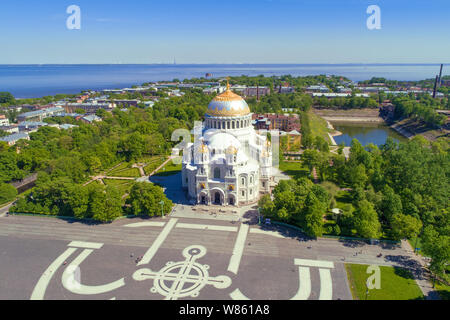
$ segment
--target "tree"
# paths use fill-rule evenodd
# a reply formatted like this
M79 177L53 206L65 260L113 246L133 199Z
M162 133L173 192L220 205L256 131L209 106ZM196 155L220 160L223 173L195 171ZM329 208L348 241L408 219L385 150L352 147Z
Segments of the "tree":
M107 188L94 189L91 191L89 205L90 216L95 220L105 222L109 222L115 220L123 214L122 207L122 203L121 196L119 192L116 188L110 187L105 187Z
M310 192L307 197L305 203L303 220L304 220L303 224L303 228L306 233L310 236L314 237L318 237L323 235L323 226L324 222L323 217L325 213L323 204L316 196L313 192Z
M262 196L258 202L258 205L260 209L260 213L264 216L272 216L274 213L275 206L269 194L264 194L266 195Z
M86 162L87 167L90 173L94 173L98 171L102 166L101 160L96 156L92 155L91 155L87 157Z
M415 237L419 234L422 227L422 222L418 219L408 215L400 214L394 214L392 217L390 222L394 239L398 240L403 239L410 239Z
M161 187L148 183L135 183L131 189L129 198L127 199L127 203L131 205L131 211L134 215L157 216L161 216L161 201L164 201L163 210L165 214L169 213L172 208L172 201L167 198L164 193Z
M321 157L319 151L311 149L307 149L309 150L305 150L302 155L303 162L309 169L311 173L314 167L318 167L320 164Z
M0 183L0 204L3 204L7 202L11 201L16 197L18 193L16 189L12 185L4 183Z
M382 191L383 195L381 203L381 209L384 215L387 220L391 220L391 218L395 215L401 215L403 210L401 198L399 195L395 194L394 190L387 185L386 185Z
M449 262L450 258L450 238L448 235L440 234L433 226L429 225L424 230L422 239L424 252L431 257L430 269L441 276L444 272Z
M351 184L354 188L360 187L364 188L368 180L368 177L366 173L366 169L364 165L360 164L355 167L349 167L348 170L349 180Z
M379 221L378 216L373 206L368 200L363 200L358 202L356 210L354 214L354 225L357 232L361 237L365 238L369 238L373 239L381 237L381 226Z
M15 99L13 95L11 93L7 92L0 92L0 103L11 104L15 103Z

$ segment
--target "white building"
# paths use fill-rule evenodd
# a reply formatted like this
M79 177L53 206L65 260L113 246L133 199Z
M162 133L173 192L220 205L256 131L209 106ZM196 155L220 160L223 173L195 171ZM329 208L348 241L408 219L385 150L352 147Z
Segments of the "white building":
M230 90L228 85L226 91L212 100L208 107L203 125L194 128L195 142L188 144L183 153L182 185L187 191L189 198L194 199L199 204L209 204L237 206L254 203L259 199L261 193L270 193L270 183L272 179L272 155L271 146L266 136L257 134L252 125L252 116L248 106L244 99Z
M8 126L10 125L9 120L5 115L0 115L0 126Z

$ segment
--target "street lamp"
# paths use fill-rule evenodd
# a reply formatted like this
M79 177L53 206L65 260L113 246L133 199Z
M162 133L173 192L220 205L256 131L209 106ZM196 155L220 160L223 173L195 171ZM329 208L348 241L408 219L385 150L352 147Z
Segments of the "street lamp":
M159 203L161 206L161 214L163 218L164 218L164 216L163 207L165 203L163 200Z

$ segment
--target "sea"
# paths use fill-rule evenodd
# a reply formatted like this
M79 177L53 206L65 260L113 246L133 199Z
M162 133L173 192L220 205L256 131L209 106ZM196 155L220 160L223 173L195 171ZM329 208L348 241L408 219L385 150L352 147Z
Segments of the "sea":
M290 75L295 76L320 75L335 75L344 76L356 82L369 79L373 77L383 77L393 80L411 80L434 79L439 70L439 64L175 64L171 65L157 64L108 64L60 65L0 65L0 92L6 91L11 93L17 98L32 98L58 94L76 94L84 90L97 90L123 88L150 82L178 79L182 80L197 77L204 77L206 73L211 73L213 77L238 76L242 75L253 76L259 75L272 76Z

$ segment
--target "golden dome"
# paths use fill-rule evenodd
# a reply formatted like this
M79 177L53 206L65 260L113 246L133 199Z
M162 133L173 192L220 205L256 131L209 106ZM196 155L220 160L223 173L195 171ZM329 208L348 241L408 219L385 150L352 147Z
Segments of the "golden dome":
M199 148L198 151L203 154L205 154L209 152L207 145L206 145L202 143Z
M251 112L245 100L240 96L232 92L230 89L229 83L227 83L227 90L223 93L215 97L211 102L208 107L206 114L207 115L215 117L230 117L247 115Z

